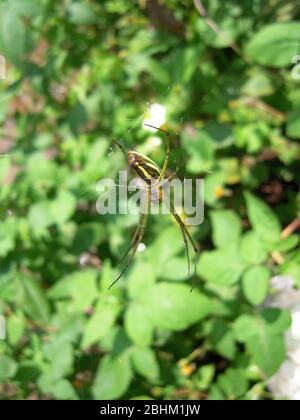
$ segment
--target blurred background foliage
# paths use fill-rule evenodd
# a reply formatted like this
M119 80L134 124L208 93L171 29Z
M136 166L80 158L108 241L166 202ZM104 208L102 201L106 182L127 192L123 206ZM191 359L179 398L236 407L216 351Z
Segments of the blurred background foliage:
M285 357L283 333L291 324L288 311L265 307L263 303L270 292L269 279L276 274L292 275L300 288L299 235L283 229L300 215L299 178L300 96L298 70L293 57L300 53L300 7L295 1L261 0L250 1L126 0L2 0L0 4L0 53L7 59L6 80L0 80L0 155L0 170L1 187L0 194L0 311L7 321L7 340L0 340L0 399L114 399L118 398L191 399L271 399L265 380L275 373ZM146 251L138 254L129 272L108 292L107 287L118 275L117 262L129 244L138 216L100 215L95 211L96 183L101 178L116 178L119 170L127 167L124 157L111 147L111 138L119 138L125 146L142 150L161 165L165 154L163 137L160 146L143 127L143 120L152 103L159 103L167 109L166 128L176 135L188 177L205 178L205 217L202 225L190 228L201 249L197 285L191 294L180 230L168 216L151 216L145 240ZM202 17L204 7L209 18Z

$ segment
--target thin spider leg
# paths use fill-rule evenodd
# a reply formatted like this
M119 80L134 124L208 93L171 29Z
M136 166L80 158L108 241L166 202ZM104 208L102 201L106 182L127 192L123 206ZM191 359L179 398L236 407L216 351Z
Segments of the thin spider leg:
M194 274L192 282L192 284L190 292L193 290L196 278L196 272L199 255L199 250L196 244L192 238L186 227L186 226L180 217L176 212L173 205L171 209L170 209L173 216L179 225L182 231L183 232L187 235L193 247L195 253L194 266ZM185 243L186 249L186 253L188 249L188 248ZM188 270L189 270L190 273L190 267ZM188 260L188 264L190 264L189 262Z
M125 253L118 263L119 264L121 264L124 260L132 248L136 243L138 238L139 238L141 229L141 215L140 218L138 226L133 236L129 246Z
M177 216L174 216L176 221L179 226L181 230L182 235L185 247L186 254L188 266L188 278L190 275L190 261L189 250L188 243L185 232L182 226L182 225L176 217Z
M174 218L179 225L181 229L181 230L188 238L194 250L195 254L195 263L194 274L194 278L196 278L196 270L199 253L199 251L198 247L191 236L186 226L181 218L176 211L172 202L170 200L169 204L171 213ZM186 250L187 254L189 252L187 250L188 248L185 241ZM194 285L192 285L191 292L193 289ZM184 235L184 242L185 240L186 239ZM189 260L188 263L189 265Z
M139 224L139 228L138 226L139 233L136 239L136 242L133 248L132 247L132 252L125 266L120 274L114 282L110 285L108 289L110 289L123 275L126 272L130 265L136 253L138 246L141 241L143 237L147 221L147 213L143 214L141 214Z
M159 176L158 180L159 184L163 179L167 170L169 162L170 156L170 145L169 134L167 134L168 138L167 139L167 145L166 154L163 166Z
M182 226L195 252L196 253L200 252L199 251L198 247L187 229L186 225L185 224L180 217L176 211L172 203L170 201L169 206L170 204L170 210L173 216Z
M183 224L183 223L180 217L177 213L172 211L172 209L171 208L171 212L175 220L179 226L181 230L182 235L185 247L186 254L188 266L188 278L190 275L190 260L188 243L185 230Z
M112 139L112 142L116 144L124 155L126 156L126 160L127 158L127 153L125 149L122 144L117 141L118 140Z
M167 177L161 180L159 185L157 186L161 187L163 186L165 182L171 182L176 176L180 168L178 166L175 171Z
M162 132L163 133L167 136L167 147L166 154L163 166L159 176L158 180L159 184L164 177L164 176L168 167L168 165L170 157L170 141L169 136L171 135L167 131L149 124L144 124L144 125L152 128Z

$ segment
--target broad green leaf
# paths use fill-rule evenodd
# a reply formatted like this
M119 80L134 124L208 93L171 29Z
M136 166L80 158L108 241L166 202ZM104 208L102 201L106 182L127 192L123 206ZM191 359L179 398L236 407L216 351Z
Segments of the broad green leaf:
M131 351L131 356L134 368L138 373L146 378L152 382L158 380L159 376L160 370L156 357L155 352L151 349L147 347L134 347Z
M63 377L70 374L72 370L73 366L74 356L74 352L73 348L71 344L66 341L63 346L59 346L55 342L53 346L52 343L46 343L43 347L43 351L46 358L49 362L49 364L44 374L40 378L40 385L47 386L51 387L51 384Z
M295 261L285 262L281 267L281 273L286 276L289 276L293 278L298 288L300 288L300 263Z
M138 303L131 303L127 309L125 313L124 321L125 323L125 329L128 336L136 345L141 346L147 346L151 344L153 336L153 326L151 322L150 318L142 304Z
M234 335L238 341L245 343L246 342L254 336L255 336L257 329L257 319L253 316L249 314L243 314L236 318L235 320L232 327L233 327L233 331Z
M168 228L163 230L147 250L147 257L150 262L156 262L153 265L158 276L165 271L164 267L168 260L179 252L184 249L184 244L181 233L180 228L174 223L174 225Z
M70 218L74 212L76 207L76 201L74 195L67 191L60 191L58 195L53 202L51 200L50 209L51 213L53 222L58 224L62 224L66 222Z
M285 331L290 327L291 323L291 316L289 311L276 308L266 308L260 314L265 323L266 327L270 333L277 334L277 333L281 333Z
M83 311L89 307L98 296L98 291L96 283L96 272L92 270L85 270L87 271L75 272L64 277L49 290L48 295L51 299L58 299L65 298L70 300L70 309L77 311Z
M5 355L0 355L0 381L3 382L10 378L14 377L17 371L18 367L17 363L10 357Z
M248 269L244 274L242 280L242 288L244 295L249 302L253 305L258 305L262 303L267 295L269 286L269 281L271 277L271 274L267 268L263 266L256 266Z
M84 2L80 1L75 3L70 4L67 8L67 17L70 22L75 24L82 25L92 24L97 22L97 16L89 5Z
M211 334L211 341L214 350L222 356L230 360L234 358L236 352L236 348L234 338L232 333L230 329L224 321L217 319L213 322Z
M196 388L203 391L208 389L214 377L216 368L213 364L208 364L201 366L194 374L192 379L194 384L195 384Z
M45 290L41 286L37 280L26 276L21 276L17 278L18 290L18 299L22 307L27 314L35 320L39 322L47 323L49 316L50 309L49 308L49 304L47 300Z
M187 278L188 274L188 264L186 256L182 256L184 257L172 257L165 265L165 271L162 277L167 280L184 280Z
M219 386L216 384L212 384L212 385L209 392L208 399L209 400L224 400L225 398L225 397Z
M232 247L237 245L241 232L241 220L235 212L231 210L215 210L210 213L212 222L213 232L213 240L215 247L224 248Z
M16 13L14 9L7 4L3 3L0 8L0 46L1 52L7 59L11 61L15 64L20 64L24 57L25 51L25 45L26 35L24 23Z
M244 370L240 369L228 368L226 372L218 377L217 383L222 390L227 395L228 399L234 399L242 395L247 391L248 383Z
M300 108L297 108L291 112L288 116L288 118L286 130L288 136L297 140L300 140Z
M70 382L71 381L69 381L65 379L62 379L52 384L50 393L57 399L60 400L77 400L79 399L77 394L74 388Z
M95 311L86 326L84 332L81 345L82 348L86 348L90 346L95 343L103 337L112 329L114 325L120 309L119 303L118 303L113 296L112 299L100 299L97 304Z
M105 240L106 234L104 226L98 223L87 223L79 225L78 229L74 238L73 246L72 250L77 256L94 246Z
M297 22L284 22L282 23L272 23L262 28L259 32L255 34L247 45L245 51L248 57L260 64L272 67L284 67L290 65L293 56L299 53L299 42L300 24Z
M48 227L52 224L54 223L53 216L51 209L50 202L45 200L44 201L40 201L34 204L30 207L29 212L28 218L30 226L34 229L32 230L38 231L42 230Z
M152 264L145 262L141 261L136 264L128 276L128 291L129 295L132 300L139 300L143 295L147 293L149 289L154 285L156 279L155 274L155 270Z
M195 289L191 292L190 286L184 284L160 283L154 286L143 299L143 304L147 310L147 314L156 328L175 330L182 330L206 317L211 312L211 302L209 298Z
M262 239L268 242L275 242L279 240L280 234L281 229L279 221L277 217L271 210L263 201L252 194L246 191L245 196L246 201L248 216L250 221L254 229L259 235Z
M278 335L270 334L265 327L263 323L258 323L258 327L257 334L251 338L247 342L247 349L252 355L253 362L259 366L265 374L268 377L272 376L278 369L285 358L285 347L284 340L282 335Z
M229 252L226 250L218 250L216 251L205 252L201 255L197 270L197 273L206 280L213 283L217 284L221 286L228 286L232 285L238 281L246 267L246 265L241 259L237 252Z
M283 239L279 239L281 240L277 243L273 245L272 250L280 252L285 252L289 251L294 248L299 244L300 239L298 235L296 234L291 234L291 235Z
M128 354L124 353L116 358L109 356L105 356L101 361L96 374L95 381L92 390L95 399L100 400L108 400L120 398L129 388L132 378L132 370Z
M273 93L274 91L274 86L273 86L271 78L267 76L267 74L261 72L256 74L255 74L251 77L247 81L242 88L243 93L252 97L256 97L267 96Z
M9 343L13 346L17 346L21 339L25 331L26 325L26 321L24 317L21 313L17 313L19 314L13 314L7 318L7 334Z
M28 18L37 16L43 12L44 5L42 3L37 0L18 0L17 2L13 0L7 0L9 1L9 5L16 14L22 17L28 17Z
M258 264L264 262L268 256L268 252L264 244L257 233L254 231L249 231L244 234L242 238L240 246L241 254L242 259L246 262L252 264Z

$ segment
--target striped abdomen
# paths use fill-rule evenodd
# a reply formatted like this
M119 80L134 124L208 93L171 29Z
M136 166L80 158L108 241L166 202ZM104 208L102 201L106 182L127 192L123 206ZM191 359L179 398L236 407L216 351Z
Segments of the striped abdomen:
M128 151L128 162L130 166L142 180L149 184L152 182L150 181L159 177L161 170L157 164L153 161L143 154L138 152L132 151Z

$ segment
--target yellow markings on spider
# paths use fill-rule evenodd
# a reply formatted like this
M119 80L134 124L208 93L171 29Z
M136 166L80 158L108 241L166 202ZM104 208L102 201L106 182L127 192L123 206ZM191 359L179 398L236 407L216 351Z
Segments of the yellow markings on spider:
M154 185L157 192L157 196L160 200L163 198L164 194L161 186L164 181L170 181L174 176L174 172L170 177L165 177L170 158L170 144L169 133L165 130L161 128L155 127L149 124L145 124L145 125L160 131L166 135L167 139L167 149L162 169L152 160L143 154L132 150L126 151L122 144L116 140L112 140L119 148L126 158L130 167L146 185L148 191L147 198L148 202L147 203L148 207L151 200L151 192L149 188ZM120 279L127 270L132 262L134 257L143 238L145 232L147 221L147 213L143 213L141 212L138 225L127 250L119 262L121 264L126 258L128 256L127 262L119 275L109 287L109 289ZM169 209L174 219L180 228L185 247L188 267L188 276L190 276L190 260L188 243L190 243L195 253L195 257L197 258L199 250L197 245L190 234L183 220L177 212L173 203L169 200ZM196 260L195 262L195 276L196 274Z

